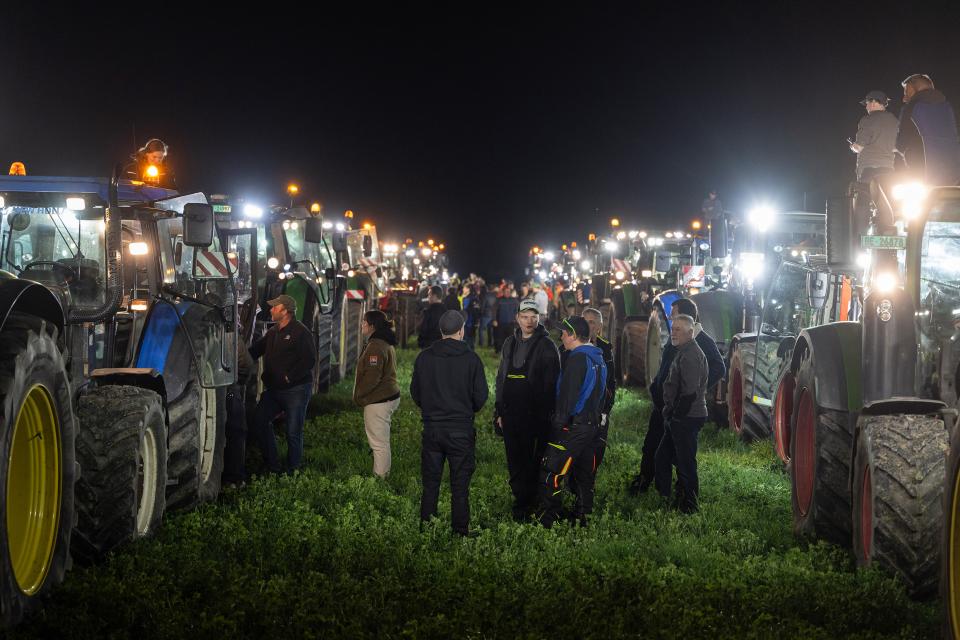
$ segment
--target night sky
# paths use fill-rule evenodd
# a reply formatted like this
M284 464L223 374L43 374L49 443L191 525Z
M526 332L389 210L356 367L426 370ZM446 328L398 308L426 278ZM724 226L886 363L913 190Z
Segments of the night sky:
M381 241L430 236L446 242L454 269L497 277L521 272L530 245L555 246L604 228L610 217L619 216L626 225L669 229L693 219L708 188L717 188L728 209L740 212L759 200L792 209L821 210L826 193L842 191L855 162L845 143L863 112L858 102L869 89L885 90L899 112L902 79L911 73L928 73L954 104L960 103L960 13L955 2L925 13L905 4L860 3L850 8L714 5L715 11L653 9L589 14L543 6L540 13L497 12L416 13L378 14L370 4L367 15L302 14L267 5L210 19L156 5L153 14L119 10L112 17L28 15L26 9L5 7L1 22L0 165L21 159L35 175L103 175L151 136L169 143L180 188L281 203L287 180L300 183L305 201L320 200L328 214L349 209L377 224Z

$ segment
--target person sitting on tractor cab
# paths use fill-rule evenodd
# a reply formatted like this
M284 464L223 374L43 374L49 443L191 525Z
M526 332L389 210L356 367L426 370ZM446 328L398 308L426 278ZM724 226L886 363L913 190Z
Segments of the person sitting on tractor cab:
M175 183L172 172L166 164L166 159L168 152L168 146L162 140L155 138L150 140L131 157L131 161L124 169L124 175L131 180L149 183L155 186L172 187Z

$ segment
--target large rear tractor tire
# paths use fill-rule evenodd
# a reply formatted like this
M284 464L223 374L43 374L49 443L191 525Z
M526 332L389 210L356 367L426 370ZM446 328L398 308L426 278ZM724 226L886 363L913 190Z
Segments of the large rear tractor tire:
M785 464L789 464L791 459L790 449L791 443L791 428L793 413L793 405L796 389L796 376L789 370L783 373L777 385L773 403L772 418L772 425L775 449L778 458Z
M888 415L884 416L861 416L854 462L853 489L853 547L858 566L878 565L902 579L911 595L922 598L936 590L941 558L940 539L943 515L943 492L948 438L943 422L939 417L915 415Z
M75 418L72 410L70 386L61 354L57 346L55 328L36 317L14 312L8 318L0 335L0 499L2 503L0 528L0 627L14 626L61 582L71 565L71 533L75 523L74 492L78 469L75 457Z
M168 402L169 443L168 476L174 482L167 487L167 509L189 509L202 502L213 500L219 495L224 458L226 411L226 388L204 388L201 384L201 377L191 357L190 366L190 378L180 396ZM200 358L200 367L211 361L211 350L220 351L211 334L205 334L196 340L195 347Z
M647 321L632 320L625 323L621 343L620 357L621 379L624 386L631 387L641 387L647 382L647 374L645 369L646 359L647 333Z
M331 383L335 384L347 377L348 370L345 338L348 319L348 303L345 299L341 299L338 312L331 317L332 324L331 329L331 352L334 356L331 365Z
M944 515L942 525L941 552L942 567L940 585L940 593L945 619L943 638L960 639L960 429L954 427L950 434L950 447L945 471L944 488Z
M823 539L846 548L851 543L851 499L850 484L853 447L853 432L849 413L825 409L818 405L811 357L807 354L798 371L791 423L790 468L794 533L801 537Z
M347 314L346 343L347 373L354 371L361 352L361 347L362 337L360 325L361 319L365 311L365 303L362 301L350 301L346 303L348 311Z
M648 323L646 335L645 369L648 374L648 384L650 384L659 371L663 351L671 337L666 315L662 307L657 304L652 311Z
M317 342L317 378L316 393L326 393L332 385L333 330L334 318L328 314L320 314L315 330L315 334Z
M727 389L728 424L743 442L750 442L770 438L770 426L769 415L764 408L754 403L750 391L754 386L756 344L752 342L739 342L733 347L728 374L729 381Z
M85 563L92 563L123 543L149 536L158 528L164 514L167 471L167 436L161 396L155 392L131 386L105 386L93 390L80 398L78 416L81 427L77 441L77 454L83 473L77 484L76 499L79 522L74 533L72 551L74 558Z

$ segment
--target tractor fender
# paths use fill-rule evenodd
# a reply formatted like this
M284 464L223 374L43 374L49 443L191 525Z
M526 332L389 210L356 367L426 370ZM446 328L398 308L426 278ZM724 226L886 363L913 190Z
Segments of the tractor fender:
M660 293L654 298L653 305L655 307L660 307L664 312L668 331L671 329L670 314L671 307L675 301L683 296L678 290L668 290Z
M198 335L202 325L209 322L204 318L214 310L206 306L180 298L176 303L158 302L153 305L146 320L135 361L137 369L156 370L163 380L165 393L168 398L178 398L193 377L190 366L191 360L200 371L202 354L195 353L195 345L190 335Z
M61 304L55 295L43 285L26 280L16 279L0 280L0 331L5 325L10 313L16 310L41 318L57 326L61 336L65 325L65 318Z
M635 283L624 283L621 288L622 295L620 296L623 309L623 313L618 315L624 318L624 322L635 320L645 321L649 319L650 311L650 299L644 300L644 293L639 285Z
M807 353L811 354L814 366L817 402L822 408L853 413L859 412L862 406L861 347L862 326L857 322L836 322L802 330L795 343L791 360L790 371L797 374L801 362Z
M721 290L698 293L690 298L696 303L698 309L699 321L703 328L717 343L718 347L722 344L730 344L734 336L742 331L743 307L744 303L742 294L736 292Z
M118 386L123 385L141 388L153 391L160 395L165 406L168 395L166 391L165 383L162 374L154 368L103 368L93 370L89 375L97 386Z

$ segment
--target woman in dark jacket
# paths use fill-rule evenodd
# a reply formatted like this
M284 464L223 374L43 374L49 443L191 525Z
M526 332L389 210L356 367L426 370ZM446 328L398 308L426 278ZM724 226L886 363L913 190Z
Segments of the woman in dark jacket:
M365 429L373 456L373 473L383 479L389 473L391 466L390 429L392 415L399 405L400 393L396 373L396 337L385 314L377 309L364 314L361 325L362 333L368 340L357 364L353 399L363 410Z

